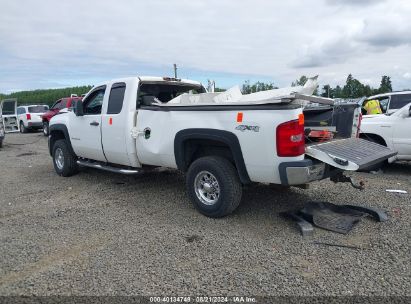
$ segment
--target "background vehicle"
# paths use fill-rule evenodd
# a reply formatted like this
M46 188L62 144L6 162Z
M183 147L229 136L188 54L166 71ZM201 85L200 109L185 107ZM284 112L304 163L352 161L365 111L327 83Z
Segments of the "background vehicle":
M46 113L42 115L42 126L44 135L47 136L49 135L49 123L51 118L55 115L61 110L67 108L73 108L75 105L76 101L83 99L81 98L83 97L72 96L71 97L63 98L56 101Z
M395 154L388 148L355 137L358 131L359 109L357 104L346 105L343 112L333 111L333 100L297 93L308 89L303 87L286 88L242 95L240 91L230 90L223 93L206 93L202 85L195 81L155 77L133 77L110 81L94 87L74 109L64 110L50 120L49 146L55 170L61 177L75 174L79 165L127 174L134 174L157 167L165 167L178 169L186 173L187 192L195 207L202 213L211 217L221 217L233 212L241 201L242 185L256 182L287 185L300 185L330 177L339 182L343 170L357 170L385 159ZM305 141L306 131L308 136L320 126L322 130L327 128L334 129L334 140ZM306 116L319 122L305 128L302 100L326 104L318 109L310 109ZM348 115L343 125L328 125L328 122L338 121L336 114ZM231 101L235 94L238 101Z
M48 111L48 105L29 105L27 106L21 106L17 107L17 118L19 123L20 131L21 133L25 133L29 130L37 130L43 128L42 117L43 114Z
M392 114L380 115L366 115L362 120L360 137L388 147L399 154L388 159L389 163L399 160L406 160L411 161L411 102ZM366 169L370 170L376 170L384 164L380 162Z
M362 114L366 116L366 112L363 107L367 101L377 99L380 103L381 109L383 113L388 113L388 114L392 113L401 108L407 104L411 102L411 91L403 91L399 92L393 92L381 94L376 95L368 97L361 101Z

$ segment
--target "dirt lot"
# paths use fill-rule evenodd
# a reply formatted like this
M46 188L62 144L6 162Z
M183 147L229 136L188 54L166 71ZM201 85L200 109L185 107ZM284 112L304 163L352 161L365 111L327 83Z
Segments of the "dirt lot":
M70 178L62 178L55 174L47 148L47 141L41 133L7 134L4 146L0 151L0 230L1 248L0 271L0 295L173 295L381 295L411 295L410 231L411 213L411 163L390 165L383 174L354 173L355 178L365 180L367 189L361 192L352 188L347 184L334 184L329 181L315 183L307 190L293 188L280 191L274 187L261 185L249 187L244 193L242 204L232 216L216 220L199 215L189 202L184 190L184 176L175 171L153 172L138 176L130 177L88 169ZM366 218L346 236L316 228L314 237L302 238L293 224L279 217L279 212L300 207L309 200L357 204L378 207L388 212L390 220L382 224ZM358 248L342 248L315 244L317 242L350 245ZM407 190L408 194L386 193L389 188Z

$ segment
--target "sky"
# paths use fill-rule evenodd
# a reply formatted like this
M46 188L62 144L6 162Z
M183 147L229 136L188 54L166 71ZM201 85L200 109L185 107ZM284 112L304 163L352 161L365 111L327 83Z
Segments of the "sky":
M113 1L81 0L0 0L0 93L7 93L31 89L54 88L94 84L110 79L135 75L173 76L173 62L178 65L178 77L198 80L204 83L209 79L215 79L217 87L228 88L246 80L272 82L277 86L289 86L292 81L303 75L311 76L318 75L320 84L343 85L349 73L364 83L378 88L382 75L390 75L394 90L411 89L411 0L405 0L270 0L117 0Z

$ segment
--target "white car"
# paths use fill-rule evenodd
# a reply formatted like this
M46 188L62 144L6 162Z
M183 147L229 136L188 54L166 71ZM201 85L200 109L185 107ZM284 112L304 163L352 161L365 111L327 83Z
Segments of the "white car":
M332 100L311 95L317 84L311 81L303 87L292 87L243 95L239 89L235 87L223 93L208 93L200 83L194 81L164 77L130 77L106 82L94 87L75 108L62 110L50 120L49 149L56 173L62 176L70 176L77 172L78 166L85 166L126 174L135 174L157 167L168 167L186 172L186 183L188 195L196 208L202 213L211 217L221 217L233 212L241 201L242 185L256 182L287 185L300 185L330 177L335 182L348 180L341 174L347 170L354 171L394 155L393 151L385 147L356 137L360 115L358 104L335 106ZM305 136L324 128L328 121L338 123L332 127L337 134L333 141L305 141ZM300 101L310 101L324 105L304 111ZM339 107L343 124L333 114L338 112Z
M17 116L19 124L20 132L25 134L29 130L37 130L43 128L42 115L50 108L46 105L29 105L27 106L21 106L17 107Z
M362 120L361 127L360 137L383 145L397 152L398 154L388 159L389 163L399 160L411 161L411 103L409 103L400 109L391 114L369 115L364 116ZM377 168L383 164L379 163L369 169L371 170L379 169Z
M398 92L392 92L380 94L368 97L360 101L363 113L363 115L366 115L366 111L363 108L366 103L370 100L378 100L380 104L382 112L389 114L393 113L407 104L411 102L411 91L402 91Z

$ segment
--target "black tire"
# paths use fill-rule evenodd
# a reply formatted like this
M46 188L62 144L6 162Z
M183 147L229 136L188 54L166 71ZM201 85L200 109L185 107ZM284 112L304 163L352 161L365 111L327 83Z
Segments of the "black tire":
M20 121L20 132L23 133L27 133L28 131L28 130L24 125L23 121Z
M44 136L48 136L49 134L49 123L47 122L43 122L43 134Z
M63 139L59 139L54 143L52 153L53 163L56 173L61 176L66 177L72 176L78 172L77 160L76 156L71 153L66 142L67 141ZM59 162L58 159L63 160L62 162ZM58 157L61 156L61 158Z
M359 171L364 172L377 171L383 167L386 163L386 161L382 161L382 162L377 163L368 167L362 169ZM371 137L364 137L366 136L360 138L376 143L381 145L386 146L385 144Z
M233 212L240 205L242 194L242 185L239 179L237 171L231 162L224 158L216 156L208 156L197 159L193 162L188 170L186 178L186 184L188 195L194 206L199 212L209 217L216 218L223 217ZM214 202L205 203L204 195L210 195L206 193L202 195L197 191L206 192L204 185L197 187L198 182L202 182L201 175L204 178L208 179L212 176L217 182L218 196L214 193ZM204 172L211 174L207 176ZM211 187L213 191L217 188ZM206 187L210 188L209 183Z
M4 147L3 146L3 139L0 139L0 148Z

